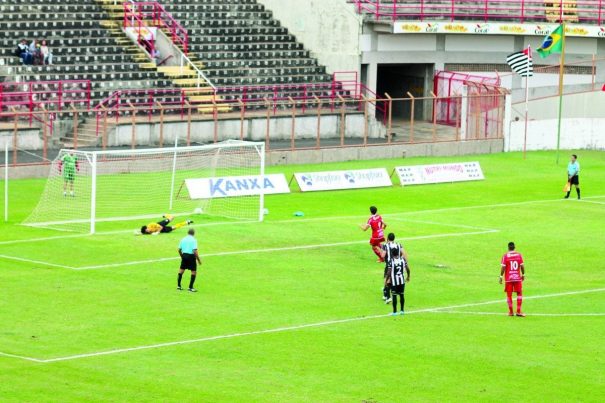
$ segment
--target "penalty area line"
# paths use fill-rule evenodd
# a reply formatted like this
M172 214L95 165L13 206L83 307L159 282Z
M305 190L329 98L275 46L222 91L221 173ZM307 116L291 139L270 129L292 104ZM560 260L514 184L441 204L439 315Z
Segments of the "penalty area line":
M299 250L327 248L332 247L348 246L362 244L367 244L366 240L362 241L356 241L333 243L304 245L287 247L246 250L221 252L215 253L202 254L202 257L210 257L225 256L247 254L266 253ZM128 266L158 263L158 262L173 261L180 259L180 257L169 257L167 258L152 259L111 264L89 266L70 268L73 270L90 270ZM420 236L398 238L399 240L406 241L422 240L440 238L468 236L495 233L500 230L488 230L469 232L463 232L439 234Z
M444 212L461 210L516 206L541 203L561 202L565 199L543 199L541 200L532 200L516 202L481 205L450 207L421 210L414 210L405 212L393 213L386 213L382 216L386 218L396 216ZM47 237L24 239L5 241L0 241L0 245L40 242L44 241L84 237L93 237L106 235L123 234L132 233L134 229L127 230L100 232L93 235L89 234L83 234L63 235ZM272 224L323 221L333 221L347 219L360 219L367 218L367 215L352 215L350 216L336 216L307 218L274 220L267 220L266 222ZM223 225L259 224L257 221L246 221L244 222L237 221L233 222L229 222L219 223ZM605 195L599 195L585 197L581 200L592 199L598 199L605 198ZM205 226L220 225L216 223L201 223L193 227L200 228Z
M0 258L16 261L28 263L31 263L43 266L55 267L60 268L73 270L77 270L77 268L75 267L57 264L29 259L17 257L6 255L0 255Z
M167 347L200 343L227 339L240 338L246 336L281 333L313 328L384 318L390 317L390 314L381 314L379 315L372 315L350 318L333 320L261 330L235 333L192 339L146 345L102 351L45 359L34 358L2 353L4 356L42 363L51 363L103 356L113 355L137 351L163 348ZM462 304L406 311L406 315L426 313L447 313L447 311L460 308L505 303L505 299L499 299L483 302ZM583 294L601 292L605 291L605 288L592 289L548 294L527 297L524 299L540 299Z

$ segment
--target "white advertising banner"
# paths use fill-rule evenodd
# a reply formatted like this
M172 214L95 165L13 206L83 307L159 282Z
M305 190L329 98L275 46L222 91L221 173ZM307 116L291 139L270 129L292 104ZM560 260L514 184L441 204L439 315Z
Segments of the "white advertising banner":
M378 169L368 169L360 170L338 171L315 172L307 173L294 173L296 180L302 192L334 190L353 189L383 187L388 187L392 186L392 182L386 168L380 168Z
M529 23L525 24L505 23L447 22L396 22L393 29L393 33L398 34L424 34L429 33L452 34L500 35L548 36L559 24L541 24ZM605 27L594 25L587 25L571 24L566 27L566 36L575 37L605 38Z
M256 176L239 176L191 179L186 179L185 183L191 199L207 199L243 196L259 195L264 188L264 194L277 194L290 193L290 191L287 180L284 174L271 174L265 176L263 181L260 175Z
M467 162L463 163L439 164L430 165L404 166L395 168L400 180L402 186L408 185L429 184L455 182L467 181L484 180L484 176L479 162Z

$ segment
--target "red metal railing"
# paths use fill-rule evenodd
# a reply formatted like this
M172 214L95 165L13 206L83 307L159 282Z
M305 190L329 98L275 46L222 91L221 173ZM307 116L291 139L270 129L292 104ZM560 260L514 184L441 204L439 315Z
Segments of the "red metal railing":
M141 38L141 31L150 24L153 27L164 29L168 32L173 43L181 46L185 54L188 54L189 43L189 39L187 31L159 2L124 2L124 28L133 27L137 30L140 40Z
M551 23L563 21L576 22L592 25L602 25L605 21L605 0L468 0L464 1L452 0L353 0L359 13L373 15L375 19L408 20L445 20L449 21L464 20L491 22L519 22Z
M270 103L273 114L277 113L278 104L290 101L299 106L304 114L310 105L319 102L330 105L330 109L334 111L336 104L340 101L340 97L352 102L357 101L360 111L365 100L369 99L376 111L376 115L386 122L388 110L386 99L381 97L363 84L358 82L356 72L338 72L333 75L333 82L271 85L235 86L215 87L205 101L193 102L188 101L188 91L180 88L128 90L121 90L113 93L94 107L97 118L97 130L100 117L105 112L113 114L117 117L123 112L127 112L135 108L145 108L150 117L155 112L153 108L160 105L174 111L180 109L182 114L187 102L195 105L212 107L216 105L228 106L233 105L239 105L245 111L248 104L266 101Z
M18 109L22 112L24 109L30 112L39 109L51 110L60 112L66 105L76 105L80 107L84 106L90 110L91 86L90 80L63 80L61 81L12 82L4 82L0 83L0 111L9 111L12 109Z
M458 118L460 112L458 109L460 106L457 97L472 95L483 95L476 102L475 109L483 112L487 112L497 107L492 105L492 101L499 98L501 94L499 90L501 85L501 81L499 77L490 77L460 73L447 71L438 71L435 75L433 92L436 97L434 103L434 117L438 123L453 126L462 124ZM464 87L467 87L467 94L464 93ZM495 95L493 99L488 95Z

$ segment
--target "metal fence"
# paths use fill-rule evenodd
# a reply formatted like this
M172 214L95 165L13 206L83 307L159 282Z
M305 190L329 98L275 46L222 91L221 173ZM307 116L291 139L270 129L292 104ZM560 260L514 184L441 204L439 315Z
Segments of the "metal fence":
M447 21L466 20L489 22L503 22L501 21L524 23L528 22L541 23L554 23L562 21L573 22L601 26L605 20L605 1L601 0L450 0L354 0L358 12L369 15L378 20L382 19L401 20L443 20Z
M88 110L65 110L63 120L53 122L48 111L33 111L35 119L30 123L30 112L15 112L0 115L0 143L9 141L10 165L45 164L55 156L58 149L64 147L87 149L170 147L174 144L174 136L177 131L181 143L189 145L213 143L230 139L265 141L267 152L290 150L290 151L346 147L369 147L379 145L466 141L503 138L506 92L495 94L478 94L448 97L455 106L456 125L443 125L438 122L435 113L429 113L430 119L419 119L414 109L423 107L431 109L445 98L436 96L419 98L415 97L378 99L365 97L351 98L337 97L328 105L320 99L271 101L267 99L248 103L233 104L228 112L220 113L215 109L200 114L197 106L187 105L132 106L121 115L113 116L107 108L94 117ZM98 119L98 137L83 134L81 126ZM387 111L384 124L374 116L377 106ZM54 136L49 128L50 123L63 128L63 134L55 127ZM149 138L151 124L156 137ZM37 147L31 147L32 138L38 142ZM114 142L120 132L121 144ZM281 127L279 134L276 127Z

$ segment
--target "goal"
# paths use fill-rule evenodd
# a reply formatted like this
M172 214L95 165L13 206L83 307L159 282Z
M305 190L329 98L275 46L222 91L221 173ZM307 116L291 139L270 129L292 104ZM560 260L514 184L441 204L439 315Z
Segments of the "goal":
M217 184L228 182L230 177L245 178L254 183L262 183L264 178L265 152L264 143L237 141L228 141L211 145L152 149L104 151L81 151L62 149L52 164L46 185L37 206L22 224L59 230L94 233L103 230L125 229L123 224L118 226L114 223L120 221L155 220L168 212L183 219L207 220L216 218L226 220L262 220L264 207L264 188L256 185L254 192L234 192L230 194L221 191L214 195L210 191L191 192L193 186L204 186L217 188ZM138 222L139 226L148 222Z

